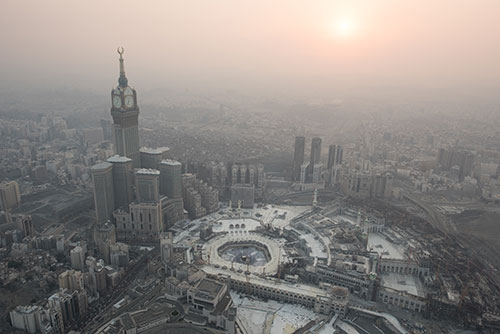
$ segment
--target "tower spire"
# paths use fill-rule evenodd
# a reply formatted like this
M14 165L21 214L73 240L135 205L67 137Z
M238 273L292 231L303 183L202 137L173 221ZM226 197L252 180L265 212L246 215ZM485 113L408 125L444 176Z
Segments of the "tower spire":
M128 80L125 74L124 64L124 60L122 56L124 52L124 48L123 47L119 47L118 46L117 51L120 56L119 60L120 64L120 75L118 81L120 87L126 87L128 84Z

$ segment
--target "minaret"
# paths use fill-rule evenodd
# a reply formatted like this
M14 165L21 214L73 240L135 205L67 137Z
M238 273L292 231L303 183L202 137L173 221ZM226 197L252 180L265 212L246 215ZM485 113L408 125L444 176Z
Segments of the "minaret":
M138 122L139 108L137 104L137 97L135 89L128 85L128 80L125 74L123 54L125 49L118 47L120 69L120 73L118 81L118 85L111 93L112 102L111 113L113 120L113 128L114 150L116 155L125 156L133 160L133 168L140 168L139 137Z

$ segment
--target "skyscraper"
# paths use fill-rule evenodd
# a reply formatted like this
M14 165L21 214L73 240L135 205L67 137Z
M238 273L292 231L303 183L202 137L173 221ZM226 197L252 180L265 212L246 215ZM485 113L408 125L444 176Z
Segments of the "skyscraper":
M91 171L93 182L96 217L98 223L102 223L111 219L113 211L115 207L113 181L113 173L112 175L113 164L106 162L101 163L91 167Z
M314 166L316 164L320 162L321 156L321 144L322 140L318 137L314 137L313 139L312 137L311 147L310 166Z
M8 211L20 205L21 201L20 193L18 183L15 181L11 181L0 184L0 210Z
M155 169L148 169L142 168L135 171L136 187L136 198L138 203L149 202L155 202L159 201L159 178L160 172Z
M127 208L129 204L133 199L134 194L133 191L133 177L134 179L133 170L133 160L127 157L115 155L115 156L109 158L107 161L113 165L112 171L113 179L114 198L115 208Z
M315 138L312 138L311 147L310 161L309 166L307 172L307 182L313 182L313 176L315 168L315 165L320 163L321 155L321 138L317 137L313 137Z
M85 253L82 247L78 246L74 248L70 251L70 253L71 265L73 269L82 270L84 269L85 259Z
M329 151L327 169L331 169L334 166L342 163L343 148L339 145L330 145L329 147Z
M132 87L128 86L128 80L125 74L123 58L123 48L119 48L118 52L120 55L120 75L118 81L119 85L111 91L112 104L111 113L113 120L113 135L116 155L126 156L132 159L134 168L140 168L139 137L138 122L139 108L137 104L137 98L136 91Z
M305 143L305 137L301 136L299 136L295 138L295 142L294 155L292 169L292 181L299 181L300 179L301 167L304 161Z
M466 151L462 151L454 149L446 149L442 148L438 151L437 162L446 171L450 171L454 166L458 166L459 173L458 177L461 181L467 176L471 175L474 163L475 156L470 152Z
M167 159L160 162L160 190L161 194L165 195L169 198L182 198L182 165L180 162L173 160Z
M112 140L113 136L112 123L110 120L105 119L101 119L100 122L103 134L103 139L106 140Z
M161 161L168 158L167 156L169 152L169 148L167 147L152 148L142 147L140 150L141 164L141 168L147 168L159 170L159 165Z

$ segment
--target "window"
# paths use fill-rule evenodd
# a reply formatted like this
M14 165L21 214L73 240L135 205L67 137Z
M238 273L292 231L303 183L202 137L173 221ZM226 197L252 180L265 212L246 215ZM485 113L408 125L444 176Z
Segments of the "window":
M132 229L136 228L135 227L134 223L133 225L132 223Z
M126 229L126 225L127 224L123 223L123 228Z
M142 231L143 229L143 224L140 225L141 229Z
M152 230L152 226L153 225L149 224L149 230Z
M148 217L150 223L151 221L151 213L148 213Z
M134 215L132 211L131 214L131 221L134 221Z
M142 211L140 214L140 222L144 221L143 220Z

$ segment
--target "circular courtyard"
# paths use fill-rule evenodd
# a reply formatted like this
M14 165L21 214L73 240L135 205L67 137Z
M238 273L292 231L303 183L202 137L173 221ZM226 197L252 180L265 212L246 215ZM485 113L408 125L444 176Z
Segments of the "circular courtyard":
M270 261L270 255L268 250L266 246L262 244L255 242L250 241L248 242L242 242L238 243L230 242L222 246L218 249L218 253L221 258L227 261L248 265L257 266L263 266Z
M284 254L280 255L281 249L280 242L255 232L243 231L240 233L226 233L210 240L203 245L203 258L206 263L217 268L239 272L248 272L256 274L276 274L278 267L278 262L286 260Z

